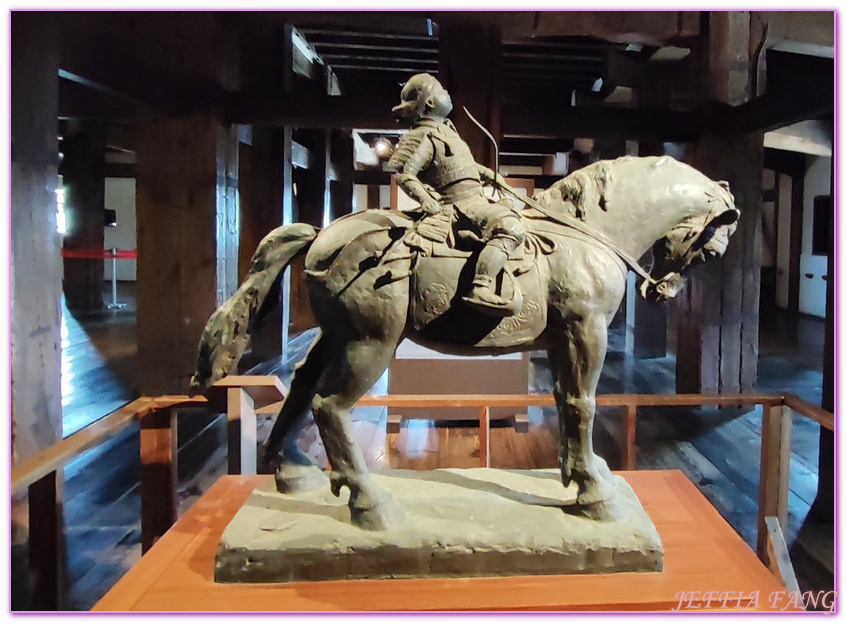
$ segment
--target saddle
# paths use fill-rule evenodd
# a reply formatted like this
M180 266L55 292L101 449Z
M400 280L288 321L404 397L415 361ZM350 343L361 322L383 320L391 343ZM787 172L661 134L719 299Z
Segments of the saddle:
M478 346L495 345L516 345L533 341L546 326L547 298L540 267L539 257L554 252L555 239L528 231L525 242L510 256L496 282L496 293L508 300L519 294L523 299L522 309L517 315L503 319L491 318L463 303L461 299L470 290L475 271L475 260L486 242L469 230L458 229L452 222L447 236L438 241L422 234L420 225L432 217L420 215L419 226L410 230L402 241L412 255L410 313L411 324L423 337L436 341L446 340ZM461 329L461 335L452 333L457 327Z
M335 222L347 221L346 227L328 228L323 237L325 258L305 273L308 278L328 284L334 295L341 295L356 283L372 283L376 289L398 280L410 279L409 322L427 339L479 346L506 346L527 343L536 338L546 325L547 301L545 262L539 261L541 256L552 253L556 246L556 237L528 228L526 240L507 262L496 283L498 294L508 300L518 287L523 296L522 309L518 314L504 318L489 317L460 300L470 291L475 272L475 263L484 242L473 235L451 229L445 240L437 241L420 236L419 224L427 218L422 211L371 210L342 217ZM404 263L408 268L397 271Z

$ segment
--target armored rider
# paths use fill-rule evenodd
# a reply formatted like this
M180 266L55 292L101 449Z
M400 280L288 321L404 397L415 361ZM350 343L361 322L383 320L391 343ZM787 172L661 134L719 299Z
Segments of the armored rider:
M483 194L483 182L505 187L503 176L475 162L468 146L447 118L453 107L450 95L436 79L428 74L419 74L412 77L401 90L402 103L392 109L398 119L412 121L412 129L402 137L388 165L397 171L397 182L407 195L417 200L427 215L420 223L443 221L448 232L454 220L458 229L468 230L485 245L478 258L471 292L462 300L484 312L500 316L510 316L519 312L521 297L517 296L508 301L495 292L495 281L510 254L525 241L525 232L519 216L508 198L494 203Z

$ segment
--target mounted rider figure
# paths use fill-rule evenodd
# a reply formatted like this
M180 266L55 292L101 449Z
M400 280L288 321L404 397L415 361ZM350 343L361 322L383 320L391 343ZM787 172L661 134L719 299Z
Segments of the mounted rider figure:
M484 195L483 183L506 187L503 177L489 168L476 163L468 146L447 118L453 107L450 96L438 80L428 74L419 74L412 77L401 90L402 103L392 109L398 119L412 122L411 130L402 137L389 162L389 167L397 171L397 182L406 194L418 201L426 215L420 222L417 233L434 240L445 241L454 222L458 230L469 230L484 246L478 257L471 292L463 300L479 310L496 316L510 316L520 312L521 296L516 296L509 301L496 293L496 280L507 259L525 241L525 232L518 213L509 199L493 202Z

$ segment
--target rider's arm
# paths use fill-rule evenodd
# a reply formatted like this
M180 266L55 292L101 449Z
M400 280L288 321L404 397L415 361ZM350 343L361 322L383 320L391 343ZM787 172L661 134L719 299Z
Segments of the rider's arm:
M429 165L435 154L433 145L430 139L427 137L422 140L414 151L400 167L397 176L397 182L399 186L408 195L419 202L423 210L430 214L436 214L442 210L438 197L429 190L418 178L418 174Z

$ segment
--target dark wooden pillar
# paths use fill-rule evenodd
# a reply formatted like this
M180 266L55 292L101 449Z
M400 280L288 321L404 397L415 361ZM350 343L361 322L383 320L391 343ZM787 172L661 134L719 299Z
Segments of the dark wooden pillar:
M51 13L18 11L11 14L11 163L10 241L11 441L11 460L13 464L30 458L62 438L60 331L61 272L60 239L57 229L55 189L58 181L58 29ZM12 586L30 589L27 595L12 593L12 604L37 610L62 608L64 588L63 550L64 546L61 495L62 470L44 477L31 487L26 501L19 495L13 496L12 505L29 504L29 526L18 526L12 521L12 534L28 529L30 576L22 581L13 580Z
M835 230L834 215L835 208L833 201L829 212L827 277L826 288L826 306L822 396L821 407L835 414L835 422L837 415L835 411L835 386L836 382L834 361L835 345L835 293L836 271L834 235ZM830 523L834 521L835 486L835 456L834 433L820 426L820 440L818 466L818 486L817 495L807 517L810 521ZM831 196L835 197L835 179L834 158L832 158L831 183Z
M634 296L633 339L633 356L637 359L656 358L665 357L667 353L667 304L651 304L639 296ZM638 145L638 156L659 156L664 155L664 147L661 141L640 141Z
M699 268L692 273L689 285L680 297L677 351L676 388L678 392L703 393L750 391L755 387L757 375L761 250L761 197L763 162L763 137L760 132L739 136L703 135L689 152L689 163L713 179L728 181L741 215L737 228L724 257ZM749 99L749 12L712 12L710 16L709 45L705 75L709 98L732 105L742 104Z
M308 223L318 227L322 227L329 210L329 189L331 170L329 131L321 129L300 129L295 132L294 140L300 144L308 150L308 168L295 168L293 176L296 187L295 208L294 221Z
M296 188L294 217L295 221L321 227L331 219L330 188L332 174L331 157L331 144L329 130L319 129L300 129L294 133L294 140L308 150L308 168L296 168L293 173L293 178ZM290 280L290 331L299 332L317 326L309 305L304 276L302 270L303 257L299 256L291 263Z
M12 462L23 461L62 438L60 367L60 320L61 274L60 237L57 232L55 191L58 179L58 34L54 19L49 13L13 12L11 18L11 199L10 213L11 239L10 297Z
M239 283L245 278L250 266L250 261L261 239L283 222L282 188L283 180L283 130L257 127L252 130L252 144L239 143L239 167L240 231L239 254ZM282 351L282 322L281 307L277 306L263 320L261 324L251 335L251 351L254 363L266 360ZM277 297L281 304L281 289L270 292L268 296Z
M678 392L700 393L751 391L755 387L757 375L761 242L760 204L763 158L763 142L760 134L734 138L704 137L694 146L692 164L713 179L727 180L741 214L737 230L731 239L725 257L695 269L679 301L679 315L676 384Z
M377 209L381 208L381 203L380 194L381 187L375 184L367 185L367 198L366 209Z
M351 213L353 206L354 178L354 160L353 141L350 132L346 130L334 130L331 135L331 158L336 180L332 180L330 192L330 216L332 220Z
M237 140L233 131L223 127L209 116L195 116L182 119L148 119L138 124L136 162L136 212L138 235L137 290L138 384L143 394L184 393L196 363L197 345L204 325L217 306L233 294L237 283Z
M803 164L801 171L791 176L790 234L789 251L788 286L788 314L795 324L799 315L799 306L801 282L801 264L804 198L804 157L800 154L798 160Z
M452 23L441 26L440 41L439 79L450 93L455 108L450 117L459 133L468 144L477 162L490 166L494 166L494 149L488 137L468 118L462 107L466 107L475 118L486 127L497 140L501 142L499 71L501 56L501 34L498 27L485 24Z
M67 228L63 243L64 249L72 251L93 252L101 251L104 246L104 216L106 128L100 123L71 120L63 137L62 146L63 155L59 171L62 176L65 193L65 207ZM67 308L73 311L95 311L103 308L104 259L95 257L75 258L66 257L63 262L64 270L63 285Z

